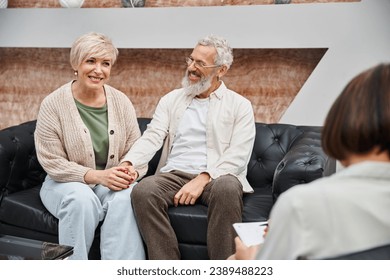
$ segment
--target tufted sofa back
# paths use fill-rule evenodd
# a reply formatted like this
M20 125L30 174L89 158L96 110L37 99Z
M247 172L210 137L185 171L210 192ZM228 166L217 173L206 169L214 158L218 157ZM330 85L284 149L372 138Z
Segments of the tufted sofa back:
M10 127L0 131L0 200L5 195L34 187L40 185L43 181L46 175L45 171L41 167L37 159L34 142L34 134L36 121L30 121L16 126Z
M325 176L328 176L336 172L336 161L325 154L322 148L321 141L321 127L307 126L299 126L295 127L303 133L291 143L290 148L276 168L273 179L273 193L275 199L283 192L293 186L300 184L304 184Z
M304 133L296 127L291 125L279 124L272 124L272 125L260 123L256 123L256 136L254 146L248 168L247 178L250 184L254 188L272 188L274 179L274 174L277 167L280 162L290 149L296 139Z

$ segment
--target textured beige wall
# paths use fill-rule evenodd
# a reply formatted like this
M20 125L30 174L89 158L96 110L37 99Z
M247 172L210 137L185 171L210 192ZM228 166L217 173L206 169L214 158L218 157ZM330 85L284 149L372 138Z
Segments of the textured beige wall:
M277 122L280 118L325 53L327 49L234 49L234 55L235 59L231 68L223 80L231 88L251 100L255 113L256 121L267 122ZM38 48L0 48L0 81L0 129L36 118L40 103L44 97L52 91L73 78L73 72L69 63L69 49L65 48L58 49ZM192 49L120 49L118 60L114 66L109 84L124 92L133 101L138 117L151 117L155 107L160 97L172 89L179 87L185 70L184 58L191 53Z

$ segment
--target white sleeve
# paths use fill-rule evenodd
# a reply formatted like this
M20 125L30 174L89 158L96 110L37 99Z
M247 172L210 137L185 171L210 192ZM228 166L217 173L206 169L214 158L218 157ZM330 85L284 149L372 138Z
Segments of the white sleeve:
M258 259L271 260L276 260L297 259L304 248L305 231L299 209L299 200L294 199L295 195L291 190L282 194L278 199L271 211L269 222L269 230L264 242L262 245L256 258Z

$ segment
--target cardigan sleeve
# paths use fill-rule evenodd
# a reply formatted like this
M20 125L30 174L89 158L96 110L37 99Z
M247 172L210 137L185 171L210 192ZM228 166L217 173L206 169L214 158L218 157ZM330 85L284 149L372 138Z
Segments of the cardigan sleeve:
M84 176L86 172L93 168L94 164L94 154L89 159L86 155L88 151L84 141L80 140L83 136L76 130L80 129L77 125L69 123L65 124L69 131L64 131L63 119L60 114L69 114L72 109L67 106L66 100L61 98L66 90L60 88L45 98L41 104L37 119L36 129L34 135L36 149L38 159L43 168L52 179L61 182L66 182L73 181L85 183ZM80 161L73 160L69 159L69 154L65 146L65 138L69 139L73 139L72 153L80 155Z

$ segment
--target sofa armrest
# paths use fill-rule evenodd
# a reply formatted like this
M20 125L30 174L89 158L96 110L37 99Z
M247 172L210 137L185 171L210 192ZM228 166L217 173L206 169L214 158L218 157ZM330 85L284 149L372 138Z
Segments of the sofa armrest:
M272 189L275 202L279 195L288 189L296 185L308 183L322 177L330 175L334 173L336 169L336 161L325 154L321 146L319 131L313 131L309 132L305 132L299 140L297 140L278 165L275 171Z

